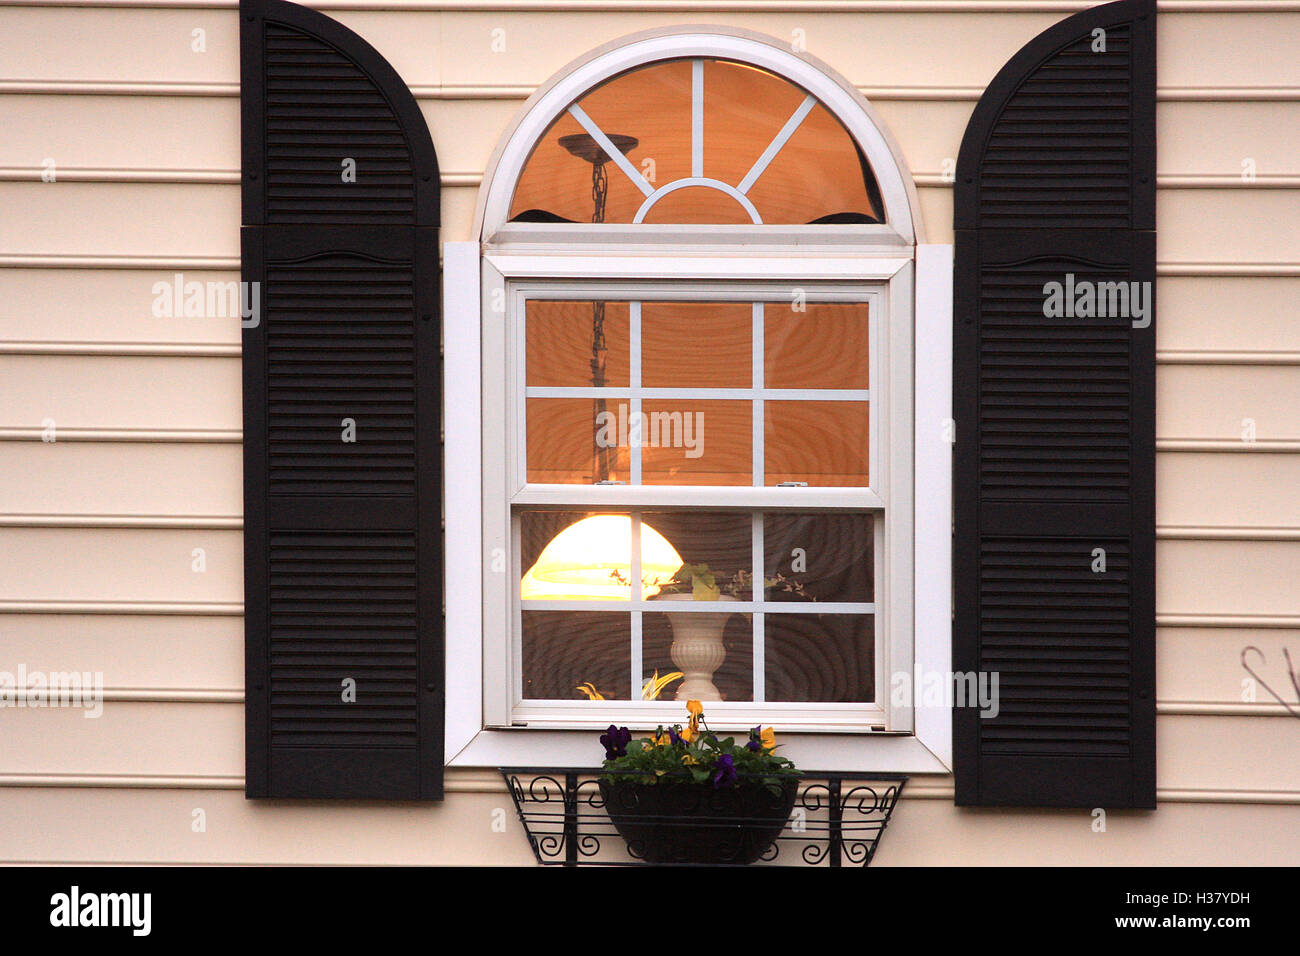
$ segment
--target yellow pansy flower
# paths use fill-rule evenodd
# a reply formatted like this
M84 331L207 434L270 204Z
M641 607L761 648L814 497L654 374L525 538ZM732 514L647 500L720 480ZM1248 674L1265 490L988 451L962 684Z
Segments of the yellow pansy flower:
M703 711L702 703L697 700L689 700L687 704L687 708L689 715L689 730L693 733L698 730Z
M774 749L776 746L774 728L770 727L766 727L761 730L760 737L761 743L764 749Z

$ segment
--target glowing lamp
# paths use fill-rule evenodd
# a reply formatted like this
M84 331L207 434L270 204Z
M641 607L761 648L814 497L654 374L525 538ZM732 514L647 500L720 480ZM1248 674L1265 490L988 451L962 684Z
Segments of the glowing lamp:
M549 542L521 581L521 598L525 600L630 600L632 518L626 515L609 514L585 518L568 527ZM683 560L665 537L644 522L640 528L642 601L659 594L659 581L666 582L682 567ZM613 576L617 570L622 583Z

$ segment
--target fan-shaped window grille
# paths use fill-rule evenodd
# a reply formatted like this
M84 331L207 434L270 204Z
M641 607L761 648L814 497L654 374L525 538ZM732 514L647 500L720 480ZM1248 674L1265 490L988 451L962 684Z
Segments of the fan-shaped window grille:
M767 70L723 59L687 58L661 61L623 73L580 96L552 123L535 147L521 175L511 205L511 222L586 222L685 224L870 224L884 221L879 189L863 153L838 119L810 93Z

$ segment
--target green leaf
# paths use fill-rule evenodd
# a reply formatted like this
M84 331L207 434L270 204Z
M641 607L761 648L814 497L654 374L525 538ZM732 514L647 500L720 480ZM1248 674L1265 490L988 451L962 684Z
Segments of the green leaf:
M699 601L715 601L719 599L720 591L712 572L705 570L701 572L696 572L692 576L693 599Z

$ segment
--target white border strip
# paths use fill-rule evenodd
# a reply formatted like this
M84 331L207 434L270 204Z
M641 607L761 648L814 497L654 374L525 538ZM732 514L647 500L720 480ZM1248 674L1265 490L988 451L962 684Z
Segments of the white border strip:
M480 376L480 280L479 245L474 242L445 242L444 247L444 486L445 544L444 567L445 595L445 744L449 762L482 728L482 576L483 568L481 506L482 502Z
M915 518L914 605L917 654L913 687L921 686L930 673L951 673L952 585L952 446L952 301L953 247L949 245L918 245L917 250L915 365ZM914 709L916 733L945 765L952 764L952 718L950 709L918 706Z

